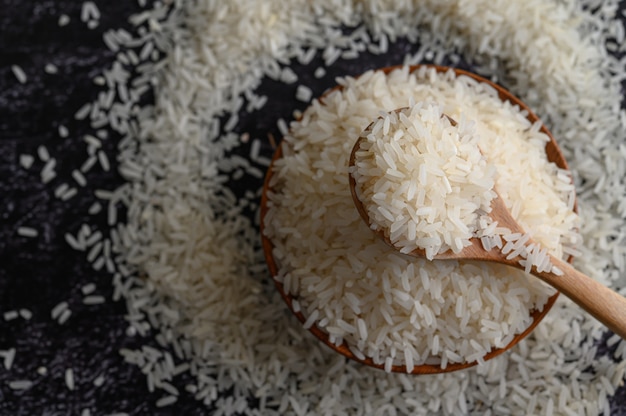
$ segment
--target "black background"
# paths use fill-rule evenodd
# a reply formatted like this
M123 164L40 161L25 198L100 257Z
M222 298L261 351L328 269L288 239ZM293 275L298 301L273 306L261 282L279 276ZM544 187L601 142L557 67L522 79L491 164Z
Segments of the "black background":
M94 167L87 176L89 184L67 203L54 197L54 188L70 178L70 172L84 161L87 153L83 134L94 134L87 123L74 121L74 113L85 103L95 100L100 89L91 79L110 66L115 57L102 43L102 34L108 29L130 27L126 19L139 8L134 1L97 2L102 15L98 27L91 31L80 19L81 0L38 1L0 0L0 313L27 308L34 314L30 321L20 318L6 322L0 315L0 351L13 347L17 350L14 366L7 372L0 364L0 415L78 415L86 407L94 414L125 412L132 414L206 414L211 412L184 392L184 378L178 386L181 396L176 405L158 410L154 404L164 393L148 391L145 377L136 366L125 364L119 353L121 347L135 348L154 341L126 335L125 308L123 301L112 302L111 276L106 271L94 272L82 253L71 250L63 238L66 231L75 234L82 223L96 224L106 230L106 213L94 216L86 214L94 200L93 189L114 189L123 182L115 170L116 136L104 141L104 148L113 166L108 173ZM265 80L258 92L270 96L270 104L253 115L242 114L239 130L255 137L267 137L268 131L277 134L274 126L279 117L289 119L294 108L303 109L305 104L294 100L295 87ZM390 53L376 57L364 54L356 61L340 61L319 81L311 75L320 63L318 59L306 66L293 64L301 83L309 85L317 96L333 85L335 75L358 74L367 69L400 63L403 56L416 47L405 41L399 41L391 47ZM43 143L57 162L57 178L47 185L41 183L39 173L44 164L37 158L37 148ZM93 282L97 285L96 293L110 300L101 305L83 306L80 287ZM51 319L50 310L62 300L69 303L73 316L62 326ZM626 414L626 390L622 387L612 401L613 414ZM29 379L35 383L28 391L13 391L8 386L9 381ZM27 84L19 84L10 68L13 63L22 66L28 77ZM36 238L19 237L16 231L19 226L35 227L40 232ZM70 367L74 370L76 388L69 392L64 381L65 369ZM35 163L28 171L19 165L20 154L35 155ZM58 74L46 74L43 68L49 62L60 68ZM72 18L69 25L60 28L57 22L62 13ZM60 138L57 129L62 124L71 132L67 138ZM101 374L106 380L103 386L95 387L92 381ZM36 372L41 365L48 369L43 377ZM266 142L264 152L269 156L270 149Z

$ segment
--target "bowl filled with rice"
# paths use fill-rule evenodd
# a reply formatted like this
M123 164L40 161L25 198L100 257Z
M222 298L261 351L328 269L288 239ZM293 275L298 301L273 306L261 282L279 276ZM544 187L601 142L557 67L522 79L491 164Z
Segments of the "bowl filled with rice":
M495 181L498 192L516 220L546 249L556 257L568 258L580 241L574 187L565 161L554 139L532 110L505 89L472 73L447 67L421 65L386 68L339 80L339 85L314 101L292 125L276 152L266 176L261 205L263 246L268 266L277 288L290 309L309 331L333 349L349 358L386 371L426 374L453 371L481 364L509 349L530 333L548 312L558 296L558 292L522 271L501 265L467 261L435 261L407 256L383 243L362 220L353 202L348 181L348 163L353 144L366 127L381 114L418 102L435 102L447 116L471 124L480 141L481 152L495 168Z

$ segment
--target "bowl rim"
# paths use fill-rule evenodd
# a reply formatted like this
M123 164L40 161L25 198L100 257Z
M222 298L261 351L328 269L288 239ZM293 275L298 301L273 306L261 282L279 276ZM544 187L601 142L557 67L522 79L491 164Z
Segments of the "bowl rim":
M466 76L479 82L487 84L496 90L500 99L518 106L522 110L527 112L526 118L532 123L541 122L540 131L549 138L545 148L548 159L562 169L569 170L566 160L554 137L537 115L520 99L503 87L489 80L469 71L452 67L428 64L418 64L416 65L397 65L374 69L386 74L406 68L412 73L422 68L434 69L439 73L453 71L456 76ZM265 219L268 209L270 186L275 162L283 156L282 137L277 145L265 176L262 190L260 206L260 231L263 251L268 268L276 288L292 313L302 324L307 320L301 311L295 312L292 301L298 297L286 293L282 283L277 280L278 266L273 255L273 245L270 239L265 235ZM509 344L504 347L498 348L493 347L490 352L483 357L483 361L487 361L500 355L512 348L532 332L552 308L559 295L558 291L549 297L546 303L541 310L535 309L531 311L532 322L523 332L516 334ZM379 369L384 370L384 365L374 363L371 357L359 358L350 350L346 341L339 345L330 342L328 334L314 323L308 330L323 343L336 352L350 359L365 365ZM459 363L450 363L444 368L437 364L425 364L415 365L412 372L406 372L406 365L392 365L391 372L407 374L435 374L452 372L477 366L478 361ZM345 88L341 85L337 85L325 92L318 99L320 104L324 105L324 98L335 91L341 91ZM576 198L573 212L577 212ZM570 255L567 261L571 263L573 259Z

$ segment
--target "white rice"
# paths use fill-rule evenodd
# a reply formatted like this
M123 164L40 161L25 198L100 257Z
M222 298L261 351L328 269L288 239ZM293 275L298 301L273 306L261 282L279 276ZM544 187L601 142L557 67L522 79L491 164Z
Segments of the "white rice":
M387 230L403 220L418 222L419 212L405 214L406 201L427 201L416 189L414 198L394 183L412 183L406 177L416 177L433 198L445 187L445 164L451 160L445 149L457 149L456 157L470 161L468 172L477 177L470 192L463 194L457 182L453 182L459 200L465 201L470 194L476 201L467 210L469 217L456 213L457 227L465 227L461 236L444 223L450 213L438 216L439 204L423 216L430 222L444 224L418 243L419 234L411 235L410 229L400 229L399 236L391 235L391 241L410 252L417 247L433 250L431 256L452 246L451 239L469 239L475 230L476 210L487 212L493 195L495 171L487 165L467 124L469 120L475 120L485 154L498 171L497 185L507 205L512 206L516 196L532 190L537 199L527 196L517 200L524 206L517 219L556 255L562 255L561 242L576 242L577 216L565 208L572 186L557 189L555 180L558 169L547 161L544 149L546 137L536 131L517 109L503 104L491 88L465 77L423 69L411 74L405 68L391 73L369 72L356 80L351 78L340 81L345 90L326 96L323 106L313 105L305 111L302 121L293 123L283 146L284 157L276 162L266 222L267 233L275 247L274 253L279 269L277 278L288 292L298 297L307 318L305 327L315 324L324 331L331 331L337 346L344 341L389 369L388 357L396 364L404 365L408 345L415 349L418 357L407 364L432 362L432 338L435 334L445 346L437 356L442 364L480 359L494 347L504 347L513 335L523 331L532 322L528 311L541 308L553 292L534 278L498 265L481 265L479 269L472 263L440 263L402 257L380 242L367 228L354 207L347 181L347 159L360 132L381 112L404 107L410 100L439 102L444 112L459 122L459 135L468 140L464 147L451 136L442 142L441 135L453 132L452 125L441 119L442 109L435 105L414 106L409 118L384 116L366 131L367 140L361 148L366 155L373 148L389 149L387 153L373 152L378 158L357 157L357 179L363 179L363 201L380 199L368 213ZM414 167L402 155L413 150L398 137L413 128L411 136L432 134L433 141L424 139L422 154L439 156ZM369 331L368 338L362 339L336 325L339 320L356 326L357 319L365 319ZM508 328L489 332L482 321L502 322ZM442 182L422 180L419 170L425 167ZM349 292L359 299L360 313L355 313L346 296ZM429 289L417 284L420 273L428 273ZM450 232L447 241L432 238L444 227ZM520 238L510 245L520 253L524 248L524 239ZM554 215L542 217L524 215L539 209ZM400 277L408 273L410 290L403 289ZM325 209L317 221L310 221L311 211ZM390 170L397 182L377 179ZM428 128L436 119L442 132ZM524 166L534 166L533 172L523 176ZM502 147L503 142L511 154L492 149ZM408 129L401 129L419 117L422 124L412 123ZM479 300L480 306L468 307L471 300ZM459 252L463 242L452 248ZM459 296L468 302L458 303Z
M68 128L63 125L59 125L58 128L58 133L61 138L65 138L68 137L69 133L69 132Z
M86 284L81 287L81 291L83 295L88 295L92 293L96 290L96 285L93 283L90 283Z
M310 88L304 85L300 85L297 87L296 94L296 99L300 101L308 103L311 100L312 96L312 92Z
M110 169L110 164L108 158L104 152L100 150L97 154L100 165L104 171L109 171Z
M19 311L20 316L24 319L26 320L30 320L32 318L33 314L29 309L21 308Z
M35 228L22 226L17 228L17 233L18 235L26 237L37 237L38 233L38 232Z
M44 70L46 73L50 74L54 74L58 73L58 68L56 65L49 63L45 65Z
M15 348L11 348L7 350L0 350L0 355L3 359L3 365L5 369L7 371L11 369L15 358L16 353L16 349Z
M100 203L96 202L94 202L90 207L88 211L89 214L92 215L98 214L101 211L102 207Z
M156 332L159 348L137 347L126 360L146 370L146 380L169 380L173 371L144 364L161 362L155 352L175 351L174 361L191 366L183 382L199 402L222 413L283 414L301 412L316 414L372 414L377 410L391 414L449 414L470 413L503 414L544 413L549 403L557 403L563 385L571 391L563 408L594 415L607 410L607 388L598 380L606 374L614 387L623 381L623 372L611 373L626 360L626 342L617 344L615 356L596 356L594 347L604 328L563 299L527 339L510 353L471 371L421 379L383 373L346 361L322 347L290 317L266 277L259 251L256 228L240 211L253 204L246 198L239 201L225 185L222 173L229 172L229 154L239 135L220 134L219 120L239 110L245 92L255 90L264 75L279 80L283 66L315 47L318 60L332 62L348 51L382 51L402 36L416 43L403 61L416 64L425 60L459 62L461 54L483 74L508 86L543 117L559 141L573 170L583 221L581 228L585 241L577 267L615 288L624 287L623 186L626 152L621 147L626 117L620 110L620 83L624 76L623 62L607 54L604 46L618 31L615 16L617 1L582 0L581 4L539 1L407 2L317 2L276 0L271 2L166 2L160 2L131 19L132 31L116 30L115 42L132 64L127 48L139 52L146 42L155 43L148 62L140 63L132 80L119 62L98 79L98 83L116 91L118 82L129 85L128 103L117 98L104 116L87 105L75 114L98 130L107 124L123 137L116 156L121 166L134 165L142 174L112 193L129 209L128 222L112 227L121 234L114 278L114 299L126 298L129 326L138 337ZM85 251L84 239L74 231L65 236L71 246ZM525 403L511 399L514 384L533 398ZM154 86L155 106L140 105L137 100ZM138 123L128 123L130 109L137 106ZM259 196L256 181L250 194ZM575 322L581 330L570 330Z
M105 298L102 296L97 295L93 295L91 296L87 296L83 298L83 303L86 305L94 305L101 304L105 302Z
M58 26L62 27L65 26L70 23L71 20L70 17L65 14L61 14L59 17L58 22Z
M95 3L91 1L86 1L82 4L81 11L81 21L87 23L91 21L100 19L100 12Z
M33 384L33 382L29 380L15 380L8 383L9 387L10 388L14 390L25 390L31 388Z
M160 398L156 403L156 408L165 407L171 405L177 401L177 396L171 395Z
M53 320L55 320L66 310L67 310L69 305L66 301L62 301L54 307L51 311L51 316Z
M55 169L56 165L56 160L54 159L49 159L46 163L42 169L40 173L41 182L45 184L51 181L56 177L56 173Z
M45 146L41 145L37 147L37 152L39 159L43 162L47 162L50 160L50 156L49 152Z
M85 162L81 165L80 170L83 174L89 171L97 162L97 157L91 156L89 158L85 160Z
M419 103L398 112L392 111L374 121L362 134L363 139L355 155L355 165L350 174L355 178L357 195L368 213L368 220L373 230L382 232L401 253L409 253L417 249L424 250L427 258L431 259L437 254L450 250L457 253L470 244L470 240L480 231L484 232L479 223L479 212L489 213L491 201L496 195L493 189L495 182L495 167L489 165L478 147L479 138L475 135L471 121L453 125L441 111L438 105L431 103Z
M15 319L18 318L19 314L18 311L14 310L10 310L3 313L3 317L5 321L10 321Z
M76 195L77 193L77 189L75 188L68 188L60 197L61 200L66 201L70 199Z
M72 312L70 311L72 310L66 309L60 315L57 321L60 325L62 325L66 323L71 316Z
M104 376L100 375L96 377L93 382L94 386L99 387L103 385L105 381L105 380Z
M70 390L74 390L75 386L74 373L72 368L67 368L65 371L65 383L68 389Z
M11 65L11 69L14 75L18 81L22 84L26 83L28 79L27 75L26 74L22 68L18 65Z
M75 179L76 183L82 187L84 187L87 183L87 181L83 174L82 174L80 170L73 170L72 173L72 177Z
M86 118L91 110L91 104L88 103L84 105L75 113L75 119L78 120L82 120Z
M28 154L21 154L20 157L19 162L20 160L20 164L24 169L28 169L31 167L35 160L33 156Z

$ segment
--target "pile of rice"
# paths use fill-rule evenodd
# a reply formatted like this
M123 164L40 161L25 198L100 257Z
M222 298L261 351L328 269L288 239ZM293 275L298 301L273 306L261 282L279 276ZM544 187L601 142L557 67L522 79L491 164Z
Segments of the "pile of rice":
M305 326L316 325L329 334L330 341L338 345L345 341L358 358L369 357L389 371L393 365L405 365L409 373L415 365L435 362L444 368L451 362L483 362L483 357L494 348L504 347L531 323L530 310L542 308L553 291L531 277L503 266L468 262L434 262L402 256L379 240L361 219L354 205L348 182L348 161L352 148L360 134L381 111L390 112L407 104L410 100L439 102L445 114L460 122L463 133L465 120L475 120L485 153L497 171L496 185L515 218L556 256L563 254L562 246L577 241L577 217L568 205L573 188L568 176L548 161L544 149L548 138L526 119L520 109L500 100L493 87L450 71L441 75L434 69L421 68L412 74L407 67L386 74L381 71L370 71L357 79L347 78L343 83L344 88L324 98L324 104L315 103L304 112L301 120L292 124L283 144L283 158L275 162L265 224L266 234L274 245L273 253L279 268L276 279L282 283L286 292L295 295L306 319ZM486 194L477 205L487 210L494 182L478 183L479 192ZM384 118L378 128L375 122L370 138L392 131L390 118ZM432 123L433 118L441 119L440 109L433 115L431 106L421 120ZM478 164L483 158L475 143L470 145L473 149L473 163ZM403 198L385 197L385 206L404 202ZM438 156L437 150L429 148L421 152ZM436 193L443 185L434 183L431 189ZM439 133L424 146L433 145Z
M261 180L271 152L271 139L247 136L238 116L260 110L270 98L257 91L264 77L289 85L296 101L312 97L308 76L298 77L291 64L332 86L333 66L370 54L404 53L403 63L469 63L479 73L502 83L540 114L558 140L574 173L584 237L576 267L605 284L623 290L626 255L625 193L622 179L626 176L626 113L621 109L624 72L625 32L618 1L477 0L473 1L304 0L234 1L173 0L138 3L146 9L129 19L134 30L110 29L103 37L117 61L93 81L102 88L97 99L77 111L76 118L90 123L94 134L86 136L86 162L64 161L64 165L85 174L52 178L64 200L71 198L78 184L90 181L90 169L110 169L101 147L108 128L122 135L116 159L127 184L118 189L96 190L98 201L88 211L95 218L68 234L68 242L83 250L96 269L111 270L116 299L126 300L129 336L146 345L121 351L126 360L143 371L155 406L177 406L176 401L195 400L213 414L381 414L611 414L610 399L623 384L626 367L626 344L616 336L603 337L605 328L562 297L540 326L511 352L472 370L431 377L386 374L346 360L314 340L288 312L264 268L257 225L245 212L256 211ZM335 176L337 166L344 166L349 139L329 147L327 137L310 176L320 175L331 189L346 183L347 171ZM562 212L522 212L521 205L511 207L557 256L570 249L561 231L554 238L538 219L557 218L566 225L570 206L564 203ZM543 288L508 272L489 293L529 293L531 303L540 306L547 296ZM362 284L396 285L398 311L415 282L359 275L359 281L342 280L352 292ZM541 198L537 192L517 195L519 179L500 175L498 187L508 201ZM378 113L369 113L345 123L341 137L355 137ZM315 111L343 115L351 106L333 107L345 97L337 93ZM344 258L342 272L362 268L368 252ZM485 279L495 276L480 265L462 264L463 274ZM402 70L390 78L368 74L391 87L412 79ZM347 229L358 222L352 206L334 219ZM408 102L402 91L395 91L381 108L390 109ZM365 244L373 233L362 225L350 239ZM443 284L450 273L444 270L442 279L428 279L435 289L462 291ZM501 145L483 149L522 157L531 148L513 152ZM323 291L315 275L302 290ZM86 229L103 240L86 248ZM354 328L337 320L337 339ZM402 255L393 253L386 259L393 272ZM311 227L322 220L323 212L311 212ZM393 46L402 37L410 47L399 51ZM499 314L507 315L518 307L503 304ZM332 201L339 208L348 202L343 194ZM351 89L368 79L344 81ZM488 117L487 108L465 109ZM110 228L97 231L103 215ZM233 181L239 186L237 196L226 184ZM459 108L442 109L456 118ZM154 105L145 105L145 96L154 96ZM449 279L449 284L462 284L466 279ZM332 249L323 258L335 261ZM460 312L477 306L462 304ZM395 55L380 59L398 62ZM121 206L126 215L116 215Z
M354 167L350 172L355 181L356 196L366 209L370 228L383 234L401 252L407 254L417 249L423 250L427 259L432 259L437 254L452 250L455 254L470 245L470 240L480 230L484 236L494 234L481 225L490 226L489 216L483 215L483 222L479 222L480 215L491 212L491 201L496 195L493 189L495 182L495 168L488 164L479 147L479 138L474 133L473 123L462 120L460 125L443 114L439 106L433 103L419 103L400 110L384 114L369 126L361 135L358 149L354 149Z

